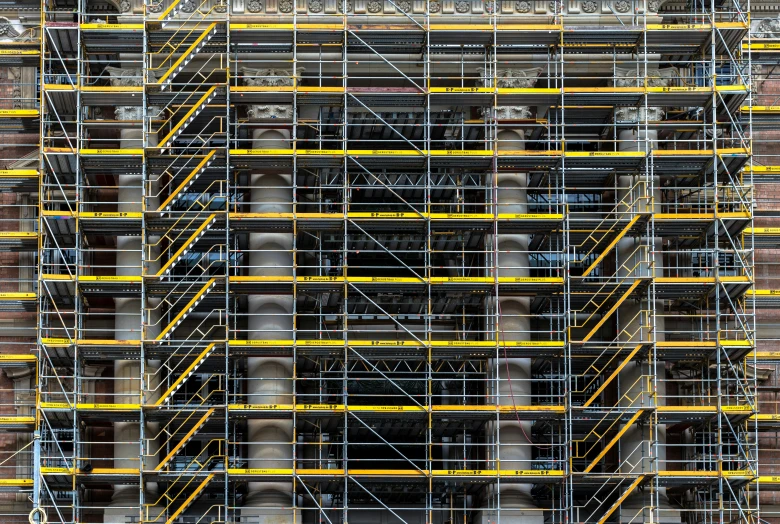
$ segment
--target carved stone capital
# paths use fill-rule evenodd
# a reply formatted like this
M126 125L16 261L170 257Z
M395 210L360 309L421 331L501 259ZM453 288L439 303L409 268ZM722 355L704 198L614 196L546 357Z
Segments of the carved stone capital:
M274 119L291 120L293 115L293 109L292 105L247 105L247 115L252 120L263 120Z
M117 106L115 109L115 116L116 120L120 120L127 121L127 120L134 121L143 120L143 108L140 106Z
M646 108L642 107L623 107L616 109L614 121L624 123L633 123L659 121L663 119L665 115L664 109L660 107L650 107Z
M293 86L295 78L300 76L304 72L304 68L298 68L294 70L290 70L269 68L262 69L252 68L242 68L244 84L247 86L270 86L274 87L283 86Z
M128 86L144 86L144 70L140 68L121 68L110 66L108 66L103 70L110 75L110 84L115 87ZM147 80L152 83L156 81L156 77L153 71L147 71Z
M496 87L501 88L527 88L534 87L537 81L541 68L532 68L530 69L497 69L495 75ZM480 87L492 87L492 78L486 77L487 73L484 67L477 70L483 75L477 82Z
M665 69L648 68L647 73L647 87L669 87L679 75L675 67L663 68ZM622 68L618 67L615 71L614 87L640 87L644 85L644 79L639 75L635 69Z
M0 40L9 39L16 40L22 33L15 29L10 19L4 17L0 17Z
M776 18L768 18L753 20L751 24L751 29L754 38L780 38L780 15Z
M529 106L496 106L494 110L496 120L523 120L531 118L531 111Z

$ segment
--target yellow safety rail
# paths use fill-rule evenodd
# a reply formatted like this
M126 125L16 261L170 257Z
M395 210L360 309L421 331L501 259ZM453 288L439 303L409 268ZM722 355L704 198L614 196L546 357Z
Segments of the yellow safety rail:
M184 370L164 393L160 397L155 403L156 406L160 406L166 402L166 401L199 366L208 356L216 346L216 343L211 343L200 353L188 367Z
M208 216L194 232L186 239L182 245L168 260L155 275L162 278L172 267L189 249L205 231L211 225L216 222L216 213L213 213Z
M610 517L620 506L625 500L636 488L644 479L646 475L638 475L629 486L613 504L601 518L599 519L598 524L605 524Z
M163 151L169 146L169 142L173 140L183 128L183 127L191 122L194 118L211 99L214 95L216 90L219 86L213 85L205 92L185 114L173 127L167 135L159 141L161 151ZM175 114L170 117L172 119Z
M211 416L215 412L215 408L209 408L200 419L198 419L194 425L159 463L155 468L155 471L159 471L165 468L169 461L178 454L178 453L195 435L208 421Z
M617 377L620 372L636 355L643 346L642 344L637 344L621 363L616 368L610 375L603 380L600 386L583 405L583 407L589 407L615 378ZM620 353L616 352L606 365L600 370L596 370L599 375L611 362Z
M187 189L196 178L203 172L204 168L208 167L216 154L217 150L211 150L188 175L170 194L160 206L157 211L162 212L178 198L179 193Z
M213 277L203 286L199 289L195 295L182 309L156 338L157 342L163 340L169 336L173 329L175 329L194 308L211 289L212 287L216 285L216 278Z
M159 523L164 521L168 524L172 524L181 513L187 509L197 498L214 477L215 473L210 473L204 477L202 473L212 466L216 466L220 462L224 465L226 458L222 451L224 446L224 439L214 439L206 447L215 442L219 445L220 453L210 456L202 462L197 457L184 467L183 471L171 482L165 492L153 503L144 505L143 523ZM177 501L191 485L195 485L195 490L176 506ZM157 514L151 515L150 512L159 510ZM173 508L169 517L164 516Z
M608 319L615 313L620 306L634 291L642 282L642 280L636 279L631 285L623 294L601 318L597 323L583 339L582 342L588 342Z
M160 78L158 78L157 83L163 86L169 83L172 79L184 66L191 59L191 55L200 49L205 40L216 31L217 23L213 22L206 27L206 28L196 39L181 55Z
M595 466L597 466L606 454L620 439L643 414L644 410L639 409L634 414L602 449L599 453L584 470L585 473L589 473ZM604 435L599 435L600 437Z

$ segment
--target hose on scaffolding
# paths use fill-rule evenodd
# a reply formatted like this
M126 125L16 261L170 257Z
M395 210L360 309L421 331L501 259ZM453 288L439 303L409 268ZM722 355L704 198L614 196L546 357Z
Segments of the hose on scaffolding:
M46 512L40 507L36 507L31 510L28 516L28 520L29 524L48 524L48 520ZM35 520L36 516L38 516L39 520Z

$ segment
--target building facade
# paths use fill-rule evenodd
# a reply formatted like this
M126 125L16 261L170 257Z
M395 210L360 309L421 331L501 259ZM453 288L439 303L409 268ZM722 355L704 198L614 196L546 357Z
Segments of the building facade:
M780 3L734 1L558 0L17 0L0 6L0 323L0 521L64 523L463 524L779 522L777 457L780 288L778 277L780 152Z

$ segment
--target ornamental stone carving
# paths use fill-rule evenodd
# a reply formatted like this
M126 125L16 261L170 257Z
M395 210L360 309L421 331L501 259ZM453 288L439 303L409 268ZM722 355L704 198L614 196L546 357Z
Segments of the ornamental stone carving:
M531 11L532 6L530 1L522 0L521 1L517 1L515 4L515 8L518 12L523 13L527 13Z
M458 0L455 4L455 10L459 13L465 13L469 11L470 9L470 3L465 0Z
M144 70L140 68L121 68L110 66L108 66L103 70L110 75L109 81L111 85L115 87L130 86L144 86L143 78ZM147 71L147 80L150 84L156 82L156 74L152 71Z
M131 4L129 0L121 0L119 7L120 12L123 13L129 12L131 9Z
M629 12L631 5L629 1L627 0L617 0L619 1L615 2L614 7L617 12L624 13Z
M558 2L553 0L548 3L548 9L550 13L557 14L561 12Z
M428 4L428 8L430 13L439 13L441 10L441 4L439 0L431 0Z
M181 11L185 13L190 13L194 12L197 6L194 0L182 0L181 4L180 2L181 7Z
M367 8L368 12L373 13L379 13L382 9L382 3L376 0L372 0L367 3Z
M484 8L485 12L489 14L492 14L496 12L496 4L494 0L490 0L486 2L485 1Z
M291 0L279 0L278 4L278 8L280 12L284 13L288 13L292 12L293 8L293 1Z
M308 5L308 9L309 11L314 13L318 13L323 11L324 7L322 0L309 0Z
M250 119L253 120L281 119L288 120L292 119L293 113L293 109L292 105L247 105L247 114Z
M660 8L660 1L656 0L650 0L647 5L648 5L648 10L651 12L658 12Z
M275 87L282 86L290 86L294 85L294 77L300 76L304 72L305 68L299 68L294 71L288 70L269 68L262 69L252 68L242 68L244 84L247 86L271 86Z
M526 106L497 106L495 109L495 120L525 120L531 118L531 114L530 107Z
M115 109L115 116L116 120L127 121L129 120L134 121L139 121L143 119L143 106L117 106Z
M582 11L586 13L594 13L598 10L598 5L596 1L592 0L587 0L589 1L582 2L581 7Z
M534 68L530 69L497 69L495 77L498 88L529 88L534 87L538 78L538 74L541 72L541 68ZM482 87L490 87L491 79L485 77L486 71L484 68L478 68L478 71L482 74L482 78L479 79L477 83Z
M353 11L353 5L352 0L345 0L347 1L341 0L336 0L339 12L343 13L344 11L344 4L346 3L346 11L348 13Z
M11 95L13 102L13 109L21 109L22 107L21 100L22 102L22 85L21 83L22 67L8 67L8 73L9 77L12 81L12 91Z
M397 9L405 13L408 13L411 9L411 3L407 0L400 0L395 2Z
M215 12L220 13L226 13L227 11L227 5L226 0L220 0L216 6L215 4L214 10Z
M164 1L160 0L158 1L154 1L150 3L147 7L147 10L151 13L159 13L163 11L163 2Z
M756 38L780 38L780 14L777 19L768 18L759 20L754 22L753 35Z
M14 28L10 20L4 17L0 17L0 38L6 39L7 38L14 39L18 38L21 34Z
M662 69L647 69L647 83L648 87L668 87L678 75L675 68L666 68ZM620 68L616 68L614 83L614 87L640 87L644 85L644 79L639 77L637 70L633 69Z
M615 114L615 121L622 123L630 123L661 121L665 115L665 111L659 107L638 108L636 107L621 107L616 109Z

